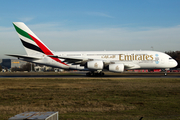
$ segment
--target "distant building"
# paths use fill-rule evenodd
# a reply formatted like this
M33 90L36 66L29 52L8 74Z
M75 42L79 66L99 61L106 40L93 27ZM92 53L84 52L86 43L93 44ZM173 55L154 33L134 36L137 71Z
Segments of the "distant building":
M0 59L0 64L2 67L2 71L5 72L13 70L11 69L14 68L22 68L22 66L27 64L28 62L17 59ZM43 65L33 64L35 65L34 70L37 72L44 72L49 71L62 72L63 70L62 69L50 67Z
M27 62L17 59L0 59L0 65L1 65L3 69L10 69L16 67L21 68L21 66L26 64Z
M16 67L20 68L21 66L27 64L27 62L25 61L20 60L16 59L11 59L11 68Z
M36 65L34 68L35 71L38 72L52 71L55 70L51 67L50 67L43 65Z

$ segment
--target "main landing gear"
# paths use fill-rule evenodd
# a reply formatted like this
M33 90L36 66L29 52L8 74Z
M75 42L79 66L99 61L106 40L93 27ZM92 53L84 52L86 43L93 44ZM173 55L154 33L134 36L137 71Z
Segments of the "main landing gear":
M95 71L91 71L87 73L86 72L86 76L104 76L104 72L100 71L101 72Z

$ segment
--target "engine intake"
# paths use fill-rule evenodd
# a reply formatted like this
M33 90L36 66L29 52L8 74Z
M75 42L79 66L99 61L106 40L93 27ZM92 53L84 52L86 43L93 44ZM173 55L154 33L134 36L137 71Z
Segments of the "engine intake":
M88 61L87 63L87 67L88 69L97 70L102 70L104 66L103 61Z
M114 72L124 72L124 64L110 64L109 67L109 71Z

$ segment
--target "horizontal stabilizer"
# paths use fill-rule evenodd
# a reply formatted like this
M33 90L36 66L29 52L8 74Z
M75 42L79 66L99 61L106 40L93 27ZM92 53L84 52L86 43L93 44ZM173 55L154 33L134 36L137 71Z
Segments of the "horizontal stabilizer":
M20 58L26 59L37 60L41 59L42 58L35 57L24 55L11 54L6 54L7 56L16 57L19 59Z

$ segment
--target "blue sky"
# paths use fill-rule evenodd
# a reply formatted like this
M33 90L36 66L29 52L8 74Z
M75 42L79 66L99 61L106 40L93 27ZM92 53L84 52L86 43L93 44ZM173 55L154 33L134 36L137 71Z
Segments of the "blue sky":
M0 20L0 58L9 58L3 55L7 53L18 54L26 54L24 49L13 27L12 22L24 22L51 50L58 51L73 51L118 50L151 50L153 46L154 50L163 52L172 50L173 51L179 50L180 40L180 2L179 0L110 0L68 0L64 1L56 0L47 1L43 0L31 0L27 1L17 0L1 0L0 9L1 13Z

